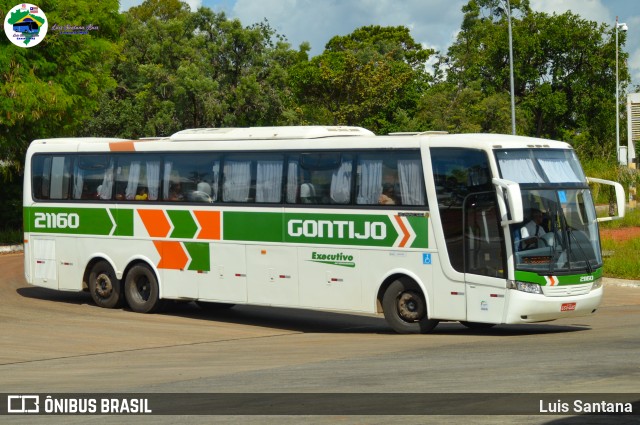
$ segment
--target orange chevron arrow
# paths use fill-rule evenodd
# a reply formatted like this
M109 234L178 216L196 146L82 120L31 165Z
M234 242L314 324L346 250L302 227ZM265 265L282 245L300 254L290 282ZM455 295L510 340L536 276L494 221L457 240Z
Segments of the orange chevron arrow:
M160 260L157 266L160 269L170 269L181 270L185 269L189 259L188 255L185 252L180 242L170 241L153 241L157 251L160 255Z
M139 209L137 211L150 237L159 237L161 238L166 237L171 229L171 225L162 210L145 210Z
M394 216L403 233L404 233L404 236L399 245L399 247L404 247L408 241L410 239L411 235L405 225L400 216Z
M201 227L201 229L196 238L199 239L203 239L220 240L221 234L221 228L220 211L192 211Z

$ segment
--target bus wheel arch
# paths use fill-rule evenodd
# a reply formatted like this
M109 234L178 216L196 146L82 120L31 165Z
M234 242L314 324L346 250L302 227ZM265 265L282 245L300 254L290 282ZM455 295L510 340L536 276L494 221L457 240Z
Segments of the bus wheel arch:
M154 268L144 261L140 260L130 263L127 267L123 276L124 286L124 296L129 306L133 311L141 313L149 313L158 312L164 306L164 302L160 297L160 290L158 277Z
M378 297L378 303L381 300L382 309L387 323L397 332L403 334L428 333L432 331L440 321L429 318L428 304L424 292L418 283L413 279L407 276L401 275L395 275L389 277L381 287Z
M124 303L124 296L122 282L117 276L111 263L107 260L100 257L96 257L91 260L87 266L83 278L83 283L87 288L95 304L104 308L116 308L121 307Z

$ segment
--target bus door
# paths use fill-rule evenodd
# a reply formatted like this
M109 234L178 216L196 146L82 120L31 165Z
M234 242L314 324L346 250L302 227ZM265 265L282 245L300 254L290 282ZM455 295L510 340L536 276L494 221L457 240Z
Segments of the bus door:
M440 147L432 147L430 151L431 161L441 226L446 246L446 257L442 260L448 262L456 275L449 276L436 292L435 317L444 317L454 320L464 320L472 322L501 322L506 286L507 272L505 262L504 231L499 221L500 217L495 189L492 183L488 157L485 151L479 149ZM446 301L440 303L437 298Z
M481 192L468 195L464 200L463 217L464 262L467 308L467 321L471 322L492 323L501 323L505 304L507 270L504 231L500 223L500 215L495 192Z
M31 237L31 246L34 266L33 273L33 284L52 289L58 289L58 278L56 252L56 242L55 237L41 237Z
M75 237L67 237L55 235L50 235L46 236L35 236L31 238L31 246L33 258L34 270L33 278L36 285L53 289L70 290L78 290L82 278L78 276L78 263L77 242Z

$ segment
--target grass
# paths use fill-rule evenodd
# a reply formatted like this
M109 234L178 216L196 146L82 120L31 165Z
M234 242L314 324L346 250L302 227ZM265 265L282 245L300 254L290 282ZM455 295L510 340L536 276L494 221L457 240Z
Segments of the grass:
M617 241L610 239L602 238L602 251L612 251L613 255L604 258L604 272L605 276L623 279L629 279L640 280L640 261L638 261L638 255L640 252L640 239L631 239L627 241Z
M640 239L616 240L601 234L601 247L604 252L612 252L612 255L604 258L604 272L605 276L623 279L629 279L640 280ZM623 219L600 223L600 229L621 229L633 227L640 227L640 209L637 208L632 210L627 210Z

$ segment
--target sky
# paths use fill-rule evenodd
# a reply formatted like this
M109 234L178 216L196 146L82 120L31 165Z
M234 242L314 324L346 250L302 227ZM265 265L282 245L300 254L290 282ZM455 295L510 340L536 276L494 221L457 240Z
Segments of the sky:
M463 14L460 9L469 0L186 0L193 10L205 6L217 12L224 12L230 18L237 18L246 26L267 19L270 25L280 34L285 35L294 49L306 40L311 46L311 57L320 54L331 37L338 35L346 35L359 27L369 25L394 26L402 25L409 28L414 39L425 47L444 53L453 42L462 22ZM640 0L530 0L531 8L536 11L561 14L569 10L585 19L596 21L614 27L617 17L628 26L626 45L620 48L630 55L628 64L632 78L632 86L640 85ZM143 0L121 0L121 10L140 4ZM517 61L517 52L513 53Z

